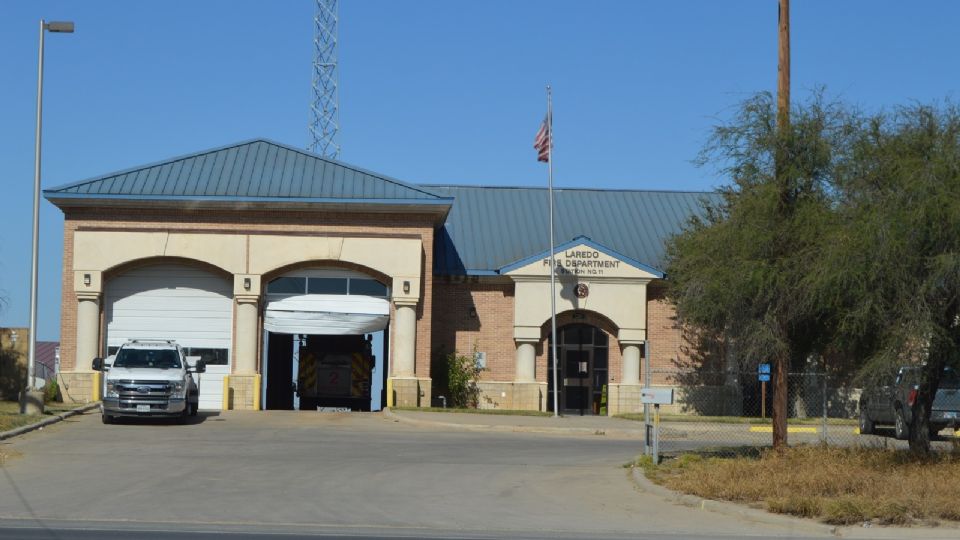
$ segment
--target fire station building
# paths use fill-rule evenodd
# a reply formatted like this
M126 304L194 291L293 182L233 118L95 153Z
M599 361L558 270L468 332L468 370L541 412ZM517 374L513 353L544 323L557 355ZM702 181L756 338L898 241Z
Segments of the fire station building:
M78 402L99 398L98 373L91 369L92 358L109 356L128 339L175 339L190 355L202 357L208 366L200 381L201 409L297 409L376 410L384 406L421 407L441 404L444 359L452 353L469 356L481 365L478 407L552 411L554 391L564 413L611 414L639 410L644 356L656 367L671 367L683 356L680 330L664 297L663 242L700 211L708 193L582 189L555 189L557 285L555 298L551 299L547 189L411 184L267 140L253 140L113 173L44 191L45 197L63 211L65 217L61 333L61 385L65 397ZM548 358L552 338L558 345L557 390ZM551 300L557 305L557 336L551 336Z

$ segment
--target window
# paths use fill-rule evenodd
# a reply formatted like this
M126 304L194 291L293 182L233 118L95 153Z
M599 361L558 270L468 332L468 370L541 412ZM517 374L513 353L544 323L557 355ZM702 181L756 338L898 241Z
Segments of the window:
M123 348L119 352L113 365L114 367L141 368L155 368L162 369L177 368L181 367L178 354L176 350L170 349L152 350L154 349L139 349Z
M270 281L267 286L267 294L278 295L322 294L333 295L359 295L379 297L389 296L387 286L373 279L365 278L330 277L313 277L283 276Z
M342 295L347 294L348 287L346 278L309 278L307 282L307 290L308 294L333 294Z
M360 295L384 297L387 296L387 290L386 286L373 279L358 279L350 279L350 287L349 294L354 295Z
M185 356L199 356L201 360L203 360L206 365L228 365L228 349L206 348L184 348L184 352Z
M268 294L306 294L306 277L281 277L273 280L268 284L267 291Z

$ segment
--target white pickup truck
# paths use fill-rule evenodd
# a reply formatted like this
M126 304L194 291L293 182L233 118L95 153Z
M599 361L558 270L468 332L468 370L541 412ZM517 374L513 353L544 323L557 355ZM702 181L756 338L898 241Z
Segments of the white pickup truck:
M101 410L103 423L110 424L117 417L175 417L185 424L189 416L196 416L198 408L198 386L193 377L193 373L205 373L205 365L201 359L191 366L179 345L173 340L132 340L123 344L114 356L110 357L107 362L100 358L93 359L93 370L103 372L102 399Z

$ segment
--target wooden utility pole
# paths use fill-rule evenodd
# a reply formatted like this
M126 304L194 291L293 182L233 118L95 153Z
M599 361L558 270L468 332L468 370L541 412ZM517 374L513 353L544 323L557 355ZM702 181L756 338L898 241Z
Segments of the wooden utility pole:
M790 37L789 14L789 0L779 0L779 42L778 65L778 126L779 130L785 130L789 124L790 88Z
M792 197L790 191L790 183L787 173L787 155L784 151L789 130L790 82L789 0L779 0L779 32L777 118L777 143L775 155L775 172L780 190L780 206L782 218L788 219ZM772 443L775 449L785 448L787 444L788 386L788 373L791 363L790 355L781 353L774 360L773 364ZM789 328L779 328L780 332L785 333L789 332Z

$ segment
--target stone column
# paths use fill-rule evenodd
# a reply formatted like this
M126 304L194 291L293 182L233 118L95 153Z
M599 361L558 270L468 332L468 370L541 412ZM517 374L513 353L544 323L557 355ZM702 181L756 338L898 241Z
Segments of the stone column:
M526 341L516 341L516 348L515 382L524 383L535 382L535 368L536 360L535 343Z
M626 385L636 385L640 384L641 360L640 349L639 344L632 343L622 344L622 369L621 384Z
M76 348L76 360L74 370L85 372L92 371L92 360L99 355L100 293L78 293Z
M256 359L258 336L258 312L259 296L236 296L237 308L237 318L235 328L236 337L235 341L234 362L233 373L241 375L247 375L256 374L257 370Z
M392 372L394 377L405 378L415 377L416 341L416 303L395 301L394 339L393 364Z

